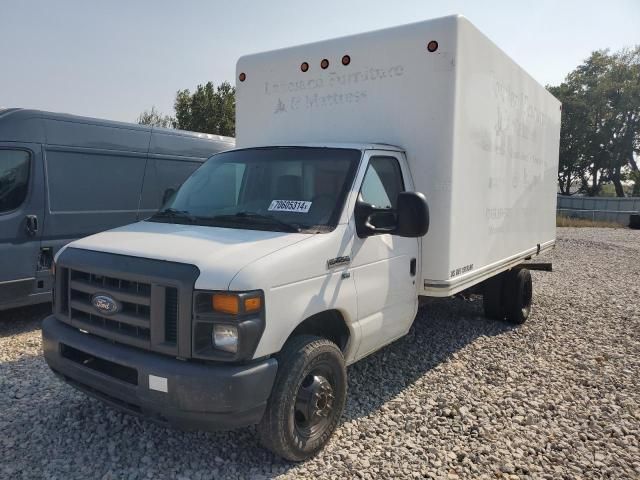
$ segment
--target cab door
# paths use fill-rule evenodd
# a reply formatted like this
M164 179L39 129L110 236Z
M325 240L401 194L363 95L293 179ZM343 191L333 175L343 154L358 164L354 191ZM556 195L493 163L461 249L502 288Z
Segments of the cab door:
M38 293L37 274L44 207L43 174L41 146L36 144L11 143L0 144L0 309L31 303L31 296Z
M417 297L416 274L419 242L418 238L404 238L387 232L363 238L356 236L352 253L351 273L353 274L357 293L358 316L362 334L357 356L361 357L407 333L414 319L417 309ZM395 220L395 212L398 192L413 190L413 186L403 153L398 152L380 151L370 151L365 154L366 169L362 178L359 194L359 199L380 208L388 209L388 214L379 215L371 220L375 227L392 228Z

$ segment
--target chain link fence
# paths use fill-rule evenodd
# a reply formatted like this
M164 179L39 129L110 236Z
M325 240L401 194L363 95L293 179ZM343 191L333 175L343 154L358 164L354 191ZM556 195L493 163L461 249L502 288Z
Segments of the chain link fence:
M562 215L571 218L582 218L597 221L618 223L625 226L629 225L631 215L640 213L640 198L591 197L573 196L568 196L558 195L557 208L557 212Z

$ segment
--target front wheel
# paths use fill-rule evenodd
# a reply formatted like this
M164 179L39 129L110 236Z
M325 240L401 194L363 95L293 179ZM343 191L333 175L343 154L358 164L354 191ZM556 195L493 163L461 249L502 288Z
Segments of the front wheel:
M287 460L302 461L311 457L325 445L336 428L344 408L347 386L346 369L342 352L333 342L316 336L304 335L288 340L278 358L278 371L273 390L267 404L265 413L258 427L259 440L264 446Z

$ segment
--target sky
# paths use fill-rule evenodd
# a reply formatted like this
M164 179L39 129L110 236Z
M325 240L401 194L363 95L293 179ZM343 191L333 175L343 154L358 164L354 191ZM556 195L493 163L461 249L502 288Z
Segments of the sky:
M545 0L529 1L453 0L324 0L320 1L264 0L173 0L0 0L0 107L34 108L125 121L135 121L141 112L154 106L163 113L172 114L175 91L207 82L234 81L236 59L242 55L398 25L456 13L464 15L542 84L557 84L594 50L608 48L614 51L640 43L640 0Z

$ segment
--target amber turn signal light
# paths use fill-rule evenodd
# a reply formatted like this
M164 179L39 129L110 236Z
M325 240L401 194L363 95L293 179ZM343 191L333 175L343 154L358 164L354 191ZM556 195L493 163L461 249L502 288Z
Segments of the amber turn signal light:
M224 294L214 294L212 297L212 306L213 310L218 312L230 314L239 314L239 301L238 297L234 295Z
M261 298L259 297L254 297L252 298L246 298L244 301L244 309L247 313L260 311L261 307Z

